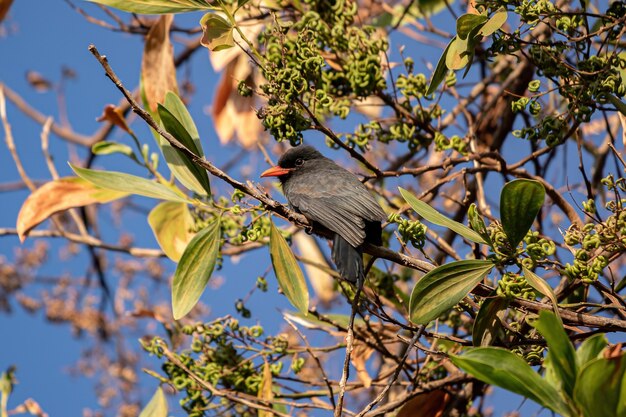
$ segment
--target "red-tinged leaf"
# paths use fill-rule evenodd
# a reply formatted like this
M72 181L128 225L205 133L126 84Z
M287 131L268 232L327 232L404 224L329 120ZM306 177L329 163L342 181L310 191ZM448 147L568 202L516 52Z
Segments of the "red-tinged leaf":
M281 289L292 305L305 315L308 315L309 294L303 274L294 255L285 239L280 232L272 222L270 232L270 255L275 274Z
M221 222L219 218L210 223L207 227L198 232L192 239L183 253L176 269L172 286L172 306L174 319L178 320L183 317L196 305L207 285L216 264L221 245Z
M54 214L71 208L84 206L97 203L106 203L126 196L129 193L102 189L78 177L69 177L48 182L36 190L26 199L19 212L16 226L19 238L23 241L30 230Z
M450 394L443 390L437 390L433 391L427 392L418 395L404 404L396 416L397 417L442 417L451 398Z
M0 0L0 22L2 22L6 16L12 4L13 0Z
M120 109L113 105L109 104L103 109L103 114L96 119L96 121L101 122L108 122L117 126L127 132L132 134L131 130L127 124L123 114Z

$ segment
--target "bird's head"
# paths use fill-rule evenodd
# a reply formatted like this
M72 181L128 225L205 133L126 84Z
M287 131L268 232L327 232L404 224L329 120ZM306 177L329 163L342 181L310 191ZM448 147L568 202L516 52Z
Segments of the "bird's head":
M312 146L305 145L301 145L290 149L281 156L277 165L265 171L261 174L261 177L278 177L282 182L295 173L306 170L311 167L312 161L326 158Z

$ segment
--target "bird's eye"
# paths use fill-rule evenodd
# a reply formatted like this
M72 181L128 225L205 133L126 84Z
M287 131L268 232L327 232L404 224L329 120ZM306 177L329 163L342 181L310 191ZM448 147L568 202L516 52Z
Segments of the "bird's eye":
M299 158L297 160L296 158L295 164L296 166L300 166L304 163L303 159Z

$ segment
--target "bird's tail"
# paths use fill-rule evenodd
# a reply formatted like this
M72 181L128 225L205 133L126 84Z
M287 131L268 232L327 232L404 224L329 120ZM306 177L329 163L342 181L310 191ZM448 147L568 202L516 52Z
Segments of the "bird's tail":
M355 248L339 235L335 234L332 253L332 259L336 266L338 271L343 279L353 283L363 279L364 272L362 250L359 248Z

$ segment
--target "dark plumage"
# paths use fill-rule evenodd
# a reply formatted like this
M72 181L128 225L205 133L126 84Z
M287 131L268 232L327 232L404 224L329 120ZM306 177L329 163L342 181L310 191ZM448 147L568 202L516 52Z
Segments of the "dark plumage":
M281 156L276 166L264 172L261 177L275 176L280 179L286 197L292 207L311 221L319 224L335 233L332 258L340 274L344 279L354 282L363 277L362 243L366 242L381 245L381 223L387 216L380 206L356 176L323 155L313 147L302 145L291 149Z

